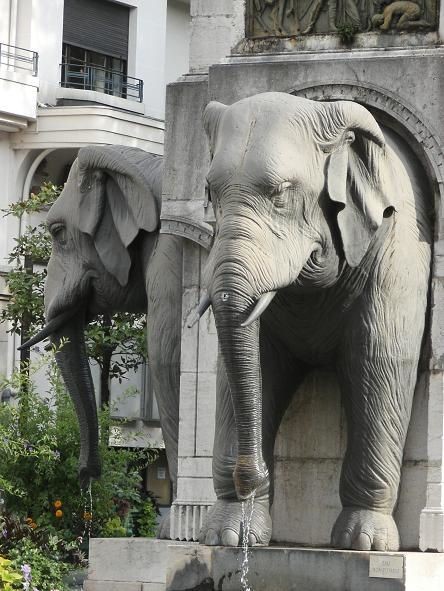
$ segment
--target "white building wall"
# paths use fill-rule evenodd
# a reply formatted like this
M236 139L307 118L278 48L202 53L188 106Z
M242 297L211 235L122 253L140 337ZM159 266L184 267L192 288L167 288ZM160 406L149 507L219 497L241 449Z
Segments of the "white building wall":
M108 105L54 107L66 89L60 88L60 66L62 59L64 0L0 0L0 42L39 52L39 78L32 77L30 73L0 66L0 83L4 85L5 95L11 96L11 88L27 94L34 106L33 112L24 109L18 110L18 101L11 99L12 108L11 133L5 133L0 126L0 209L6 208L9 203L25 197L29 187L25 181L32 172L32 163L53 149L66 148L76 149L87 143L119 143L138 146L158 154L163 154L163 125L166 83L188 71L189 18L189 0L117 0L130 7L128 74L144 81L144 104L94 92L93 100ZM14 218L0 216L0 308L5 304L7 296L4 280L8 268L7 257L14 244L14 238L20 234L20 223ZM18 337L6 336L4 323L0 328L0 374L10 374L17 357L16 349ZM4 112L0 101L0 124L3 114L9 121L10 105ZM78 101L92 100L86 90ZM35 109L36 101L46 106ZM140 376L136 376L135 382L140 383Z
M189 19L189 2L184 0L119 0L119 4L126 4L130 9L128 75L144 80L144 114L154 118L163 119L165 108L165 85L188 71ZM62 59L64 0L0 0L0 42L16 45L39 53L39 75L40 81L39 102L55 106L57 98L63 97L63 91L60 87L60 66Z
M189 49L191 28L190 17L190 8L189 3L179 0L169 0L168 7L166 29L165 77L166 84L173 82L181 75L186 74L189 69Z

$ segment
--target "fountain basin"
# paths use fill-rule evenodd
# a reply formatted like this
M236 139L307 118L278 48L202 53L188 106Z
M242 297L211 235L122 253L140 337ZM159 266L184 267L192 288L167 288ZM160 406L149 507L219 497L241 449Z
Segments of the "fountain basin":
M255 547L249 554L249 567L248 580L253 591L442 591L444 578L444 555L436 553L404 552L366 552L280 547ZM242 548L208 547L191 544L177 544L168 548L166 591L240 591L240 567L242 560Z

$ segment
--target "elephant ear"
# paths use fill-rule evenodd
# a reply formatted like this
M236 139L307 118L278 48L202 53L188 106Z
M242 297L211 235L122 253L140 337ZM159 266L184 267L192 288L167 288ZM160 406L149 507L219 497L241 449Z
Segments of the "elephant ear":
M203 116L203 123L209 142L210 146L210 150L212 157L214 154L218 128L220 120L223 114L227 110L227 106L219 102L215 101L211 101L206 107Z
M122 286L127 284L131 263L131 259L128 248L140 231L154 232L159 227L162 168L162 158L137 149L123 146L91 146L79 150L78 158L80 201L79 208L79 229L92 237L99 256L106 269L115 277Z
M334 112L339 138L330 144L327 151L331 151L327 167L327 187L330 198L341 206L336 216L346 260L351 267L356 267L361 262L384 219L396 209L396 185L382 132L371 114L363 107L355 103L348 102L330 103L330 107Z

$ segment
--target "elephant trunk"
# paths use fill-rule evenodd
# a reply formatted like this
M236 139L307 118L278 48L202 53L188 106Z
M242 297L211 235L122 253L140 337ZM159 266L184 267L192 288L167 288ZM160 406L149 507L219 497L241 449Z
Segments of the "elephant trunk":
M80 432L79 480L82 488L88 487L92 478L98 478L101 471L98 444L98 423L97 410L93 383L87 355L84 337L84 322L79 322L79 318L74 318L52 334L51 339L58 349L63 338L63 346L56 352L56 360L69 393L72 399L79 422Z
M255 299L247 294L248 290L242 288L242 280L221 271L214 277L212 292L212 301L221 352L227 372L231 392L236 424L238 444L238 456L233 476L238 499L246 499L262 487L268 485L268 475L262 454L262 384L260 364L259 329L259 320L255 320L247 326L241 326L255 306Z

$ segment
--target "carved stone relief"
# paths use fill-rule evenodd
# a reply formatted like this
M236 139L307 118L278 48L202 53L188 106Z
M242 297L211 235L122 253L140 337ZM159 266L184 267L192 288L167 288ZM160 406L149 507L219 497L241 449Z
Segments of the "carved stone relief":
M385 32L390 31L411 31L430 30L436 28L437 0L287 0L248 0L247 9L247 37L276 36L280 37L305 35L315 33L368 32L372 30Z

